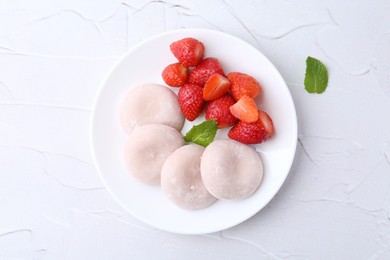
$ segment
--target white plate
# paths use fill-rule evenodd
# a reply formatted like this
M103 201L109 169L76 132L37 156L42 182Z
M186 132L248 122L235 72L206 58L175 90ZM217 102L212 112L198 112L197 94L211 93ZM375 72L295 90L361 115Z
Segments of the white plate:
M264 207L274 196L280 188L287 176L294 157L297 140L297 122L295 109L291 95L282 77L270 61L256 49L247 43L230 35L216 31L201 29L183 29L160 34L139 44L124 55L109 73L100 88L95 101L90 126L92 151L96 167L105 186L115 199L129 212L141 221L159 229L176 233L189 234L198 234L215 232L232 227L248 219ZM170 43L185 37L193 37L203 42L206 48L205 57L213 56L219 59L226 73L233 71L238 71L246 73L255 77L263 87L263 96L255 101L272 117L276 131L275 135L269 142L252 146L259 152L264 164L264 178L258 190L249 198L239 201L218 201L209 207L201 210L193 211L182 210L167 200L160 187L147 186L135 180L126 169L123 159L123 153L126 136L120 126L119 118L120 104L126 93L135 86L146 83L157 83L164 84L161 78L161 72L167 65L176 61L169 48ZM227 131L220 131L217 137L223 139ZM183 130L185 133L192 125L187 122ZM193 123L197 124L204 119L200 119Z

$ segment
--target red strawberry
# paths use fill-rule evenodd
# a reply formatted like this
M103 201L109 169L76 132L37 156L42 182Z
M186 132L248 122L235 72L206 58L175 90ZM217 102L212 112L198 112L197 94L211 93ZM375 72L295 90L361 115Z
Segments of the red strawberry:
M226 94L219 98L215 100L209 102L206 108L206 116L205 116L207 120L214 119L216 120L218 124L218 128L222 128L234 125L237 121L238 119L233 116L229 109L231 105L233 105L235 102L231 95L227 93Z
M190 74L189 78L188 83L197 85L203 87L211 75L215 73L218 73L224 76L225 75L221 66L218 59L210 57L205 59L196 66Z
M257 81L256 79L246 74L238 72L232 72L227 75L227 78L231 81L231 85L230 89L233 96L237 102L242 96L246 95L254 99L256 97L260 94L261 94L262 90L261 86Z
M162 77L166 84L173 87L177 87L181 86L187 82L189 74L189 69L179 63L169 64L162 72Z
M245 144L257 144L266 141L272 137L274 133L274 128L272 120L265 111L258 110L259 114L258 120L253 123L247 123L240 121L228 132L228 136L233 139Z
M184 84L180 89L178 93L178 99L180 106L181 109L184 115L189 121L193 121L194 120L199 116L202 111L204 107L205 102L203 99L203 89L200 87L195 85L189 84Z
M175 57L176 57L181 64L187 67L196 66L203 59L204 51L204 44L199 41L193 38L184 38L184 39L174 42L170 45L170 48Z
M233 105L230 108L231 113L240 120L245 122L248 123L252 123L258 120L258 112L256 104L253 99L245 95L245 96L242 97Z
M212 74L206 82L203 89L203 98L207 101L214 100L220 97L226 93L229 90L230 84L229 80L220 74L216 73Z

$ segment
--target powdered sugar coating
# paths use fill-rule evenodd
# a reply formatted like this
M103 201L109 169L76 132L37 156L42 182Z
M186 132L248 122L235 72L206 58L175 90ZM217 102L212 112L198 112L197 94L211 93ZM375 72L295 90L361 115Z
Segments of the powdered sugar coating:
M263 167L261 159L253 148L233 140L214 140L204 151L201 162L201 175L205 186L210 193L217 198L223 200L233 200L242 199L247 197L254 193L259 186L263 176Z
M125 162L128 169L135 178L144 183L154 185L160 185L161 170L164 163L168 156L185 143L182 134L175 129L166 125L154 124L139 127L133 130L126 143L125 150Z
M200 164L202 155L205 149L203 147L196 144L189 144L179 148L169 156L163 166L161 174L161 186L170 201L171 200L177 206L185 209L194 210L204 208L208 206L214 202L217 199L209 193L203 184L200 171Z
M176 94L170 89L168 87L156 84L147 84L137 87L129 92L123 101L121 106L120 119L122 127L127 134L131 133L135 126L139 126L147 124L162 124L170 126L179 131L182 129L184 122L184 116L181 112Z

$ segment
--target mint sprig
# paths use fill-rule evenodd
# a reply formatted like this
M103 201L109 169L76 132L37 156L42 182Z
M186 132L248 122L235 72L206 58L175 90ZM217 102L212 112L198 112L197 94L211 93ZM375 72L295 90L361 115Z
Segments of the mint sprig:
M217 122L214 120L207 120L198 125L195 125L188 131L184 137L185 142L192 142L200 145L206 147L213 141L216 135L218 127Z
M327 69L323 63L317 59L309 56L306 60L306 72L304 81L305 89L310 93L315 93L319 94L324 92L326 89L328 82L328 74Z

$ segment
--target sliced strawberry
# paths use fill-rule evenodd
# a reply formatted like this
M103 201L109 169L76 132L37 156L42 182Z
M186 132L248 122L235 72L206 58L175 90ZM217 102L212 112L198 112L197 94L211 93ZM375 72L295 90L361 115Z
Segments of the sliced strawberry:
M203 110L205 103L204 99L203 98L203 89L200 87L195 85L189 84L184 84L180 89L178 93L178 99L180 106L181 109L185 117L190 121L192 121L196 119L200 114Z
M189 69L179 63L169 64L162 72L162 77L166 84L173 87L177 87L181 86L187 82L189 74Z
M224 76L225 75L221 66L218 59L210 57L205 59L201 62L194 68L190 74L188 81L188 83L197 85L203 87L211 75L215 73L218 73Z
M258 110L259 116L257 121L253 123L248 123L240 121L228 132L228 136L233 139L245 144L256 144L261 143L268 140L273 136L274 132L274 128L272 120L265 111Z
M171 51L181 64L187 67L196 66L203 59L204 51L204 47L203 43L193 38L185 38L178 41L172 43L170 46Z
M265 131L266 129L268 139L272 137L273 136L275 131L272 119L270 117L265 111L259 110L258 109L259 115L259 119L262 123L263 124Z
M207 120L215 119L216 120L218 124L218 128L222 128L234 125L237 121L238 120L237 118L233 116L229 109L235 102L231 95L227 93L226 94L219 98L215 100L209 102L206 108L206 116L205 116Z
M258 110L256 104L253 99L245 95L245 96L242 97L233 105L230 108L231 113L240 120L245 122L248 123L252 123L258 120L258 114L259 116Z
M231 81L231 85L230 89L233 96L237 102L242 96L246 95L254 99L255 98L260 94L261 94L262 90L261 86L257 81L255 78L246 74L238 72L232 72L227 75L227 78Z
M203 98L207 101L214 100L224 95L229 89L230 85L230 81L226 78L220 74L216 73L212 74L206 82L203 89Z

